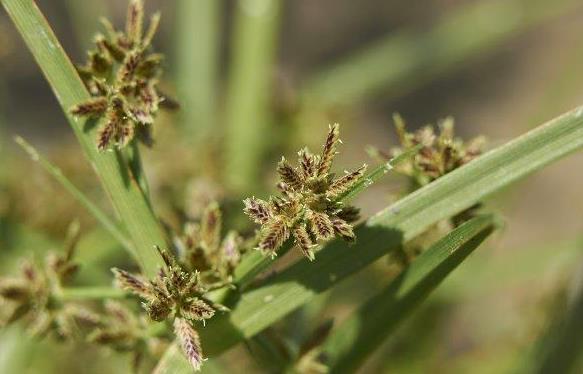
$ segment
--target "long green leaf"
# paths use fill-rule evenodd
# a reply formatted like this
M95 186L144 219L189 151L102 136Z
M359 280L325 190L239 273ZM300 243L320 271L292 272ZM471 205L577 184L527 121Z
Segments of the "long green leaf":
M360 52L324 70L306 83L303 92L308 103L316 102L326 105L353 105L367 97L380 93L387 94L401 94L454 69L460 66L463 62L493 51L518 33L546 22L582 4L576 0L560 0L550 3L546 0L488 0L469 3L447 14L444 19L432 29L426 32L401 31L390 35Z
M332 372L351 372L357 369L379 346L386 338L414 309L422 301L471 253L487 238L494 228L493 216L482 216L470 220L445 236L420 256L382 291L357 309L348 320L336 327L323 346L326 362Z
M212 131L216 131L216 107L220 42L219 38L220 24L220 12L223 5L223 0L177 0L176 5L177 31L176 48L177 77L176 82L181 104L181 121L186 134L196 143L207 140Z
M249 291L231 301L232 312L212 319L202 332L204 348L209 355L215 355L266 328L298 307L306 303L317 294L333 286L343 279L365 267L382 256L406 242L441 220L460 212L525 176L583 147L583 106L566 114L492 151L409 195L371 218L364 224L356 229L357 241L352 247L340 241L333 241L320 252L313 263L303 260L298 262L266 281L263 286Z
M116 152L99 152L95 144L97 127L94 122L77 119L69 114L69 109L74 105L87 100L90 96L72 64L35 2L30 0L0 0L17 28L47 79L82 147L84 153L96 172L131 238L136 249L140 265L146 274L153 277L163 263L153 245L164 246L166 241L156 218L138 184L128 171L127 165L120 162L121 156Z
M276 36L278 30L281 0L237 0L236 7L232 56L226 102L226 130L225 139L227 168L225 176L228 183L238 191L248 192L259 176L261 160L264 155L265 145L269 143L268 134L270 88L274 61L276 54Z
M524 355L525 358L517 372L522 373L571 373L580 372L583 367L583 340L581 336L583 329L583 266L575 275L575 280L572 285L572 291L564 309L558 309L555 317L550 323L548 328L538 341L530 354Z
M36 149L21 137L17 136L15 139L16 143L22 147L24 151L28 153L32 160L37 162L79 202L84 207L90 212L93 216L123 247L127 249L130 254L135 256L135 252L130 241L126 237L125 235L115 222L114 222L64 175L60 169L52 164L44 157L38 153Z

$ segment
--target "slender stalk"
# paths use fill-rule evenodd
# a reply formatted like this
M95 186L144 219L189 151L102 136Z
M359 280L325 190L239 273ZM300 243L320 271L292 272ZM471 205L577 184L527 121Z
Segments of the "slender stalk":
M225 177L230 186L238 191L246 192L255 184L258 177L265 146L269 143L269 104L272 70L276 54L276 37L278 30L281 0L241 0L237 2L233 40L232 63L226 101L226 155L227 167Z
M22 138L18 136L15 139L16 143L22 147L24 151L28 153L32 160L37 162L78 201L81 205L85 207L102 226L125 248L126 248L131 255L137 256L131 242L123 231L96 205L65 176L60 169L52 164L44 157L38 153L36 149Z
M177 69L176 82L181 104L181 121L186 133L193 142L197 144L209 138L216 129L216 105L218 82L220 18L224 0L178 0L176 4L176 16L177 22L176 59Z
M82 147L84 154L94 168L133 242L142 269L147 276L153 277L164 263L153 245L165 246L166 242L163 232L149 204L136 180L132 178L132 174L116 152L99 152L95 144L97 127L94 122L78 119L69 114L69 109L74 105L87 100L90 96L71 62L39 9L32 0L2 0L2 4L8 13L40 67L49 83Z
M61 290L60 295L61 300L66 301L74 301L99 299L124 298L128 296L127 292L116 288L108 287L79 287L77 288L65 288Z

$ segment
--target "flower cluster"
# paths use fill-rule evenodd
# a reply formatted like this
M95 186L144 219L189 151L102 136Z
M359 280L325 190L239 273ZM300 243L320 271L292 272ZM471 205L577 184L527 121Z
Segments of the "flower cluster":
M476 158L482 153L485 141L484 137L477 137L465 142L454 134L454 120L450 117L438 122L439 134L435 133L434 127L429 125L422 128L413 133L407 131L403 120L398 114L394 118L396 131L400 142L400 146L392 149L390 155L385 155L378 150L374 153L385 161L421 144L419 152L412 158L399 164L394 170L411 178L416 188L424 185L444 175Z
M177 262L175 258L166 251L159 250L165 262L166 269L161 269L155 279L149 281L120 269L113 269L117 285L121 288L137 295L145 301L144 306L149 317L155 321L173 320L174 326L174 331L180 342L185 355L196 370L200 369L203 359L199 336L192 323L199 321L203 323L214 315L217 310L226 310L226 308L207 299L205 294L215 288L221 287L222 285L207 286L201 281L199 272L190 272Z
M78 116L99 118L106 117L99 132L97 146L101 151L113 144L122 148L135 138L139 139L148 145L152 143L151 128L159 106L166 104L164 98L157 88L163 55L149 52L152 40L157 30L160 17L159 13L153 14L148 28L144 33L143 26L144 10L142 0L131 0L128 9L125 32L116 30L109 21L103 20L106 33L97 35L95 39L96 48L89 52L88 62L78 70L90 93L92 98L71 108L71 113Z
M87 340L93 343L109 347L118 352L131 352L133 356L132 365L135 372L139 372L138 370L143 359L147 355L151 355L160 356L170 342L166 339L160 338L149 334L147 322L143 318L137 317L134 313L119 302L109 300L105 302L104 313L101 314L96 328L88 335Z
M231 282L233 271L240 260L242 239L236 231L230 231L221 241L222 215L217 202L212 202L203 210L200 223L190 222L186 223L183 234L174 239L174 243L180 256L181 261L191 271L197 270L205 283L214 282Z
M0 325L5 325L19 321L23 321L32 336L45 336L53 332L56 337L63 339L71 339L75 334L75 328L79 326L90 326L96 323L99 317L81 305L76 303L63 301L61 297L62 288L78 270L78 265L73 261L78 235L78 226L71 226L65 253L59 254L52 252L47 255L41 267L29 261L22 262L20 276L0 278Z
M287 239L291 237L308 259L314 260L314 250L318 241L326 241L338 236L348 241L355 241L352 223L358 219L358 208L341 203L342 198L363 176L366 170L366 164L352 172L347 172L341 177L337 178L330 172L339 139L339 124L334 124L330 129L321 155L314 155L306 148L299 152L299 167L294 168L283 157L278 165L277 170L281 181L277 186L282 196L272 197L267 202L254 197L244 200L245 212L253 221L262 226L260 231L258 249L267 254L274 255Z

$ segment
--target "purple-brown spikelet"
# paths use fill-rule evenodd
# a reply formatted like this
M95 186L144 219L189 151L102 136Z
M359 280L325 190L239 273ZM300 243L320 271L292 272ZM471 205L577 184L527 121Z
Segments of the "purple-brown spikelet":
M102 97L97 97L99 98L94 98L82 103L75 106L71 109L71 114L78 116L98 117L104 114L107 109L108 103L106 99Z
M337 217L349 223L353 223L357 221L360 217L360 209L353 206L344 206L340 211L336 213L336 217Z
M129 291L141 297L148 299L153 297L152 289L150 285L139 277L121 269L113 268L112 271L114 275L115 280L119 288Z
M30 285L20 279L12 278L4 278L0 280L0 297L9 300L17 301L21 301L26 300L29 296L31 292Z
M345 221L342 219L335 217L336 218L332 218L332 222L335 233L347 241L352 242L355 240L355 235L353 231L353 227Z
M316 171L316 157L310 153L310 152L306 147L298 153L301 172L302 172L304 179L307 179L314 176Z
M334 228L332 222L327 214L324 213L311 211L307 219L310 221L310 228L312 232L318 240L328 240L334 236Z
M327 197L332 199L336 198L344 193L354 186L363 176L368 166L364 165L353 172L347 174L342 177L335 180L330 186L326 193Z
M188 321L182 318L176 318L174 322L174 331L179 340L183 352L196 372L199 371L204 360L202 350L200 344L200 339L198 334Z
M315 246L310 237L307 231L304 226L298 226L293 230L293 234L295 241L301 250L303 255L307 257L311 261L313 261L315 257L314 255L313 248Z
M303 183L303 179L301 175L283 158L282 158L278 165L277 170L282 181L287 185L294 190L299 190Z
M124 60L118 72L118 79L121 81L129 82L134 76L138 67L141 57L141 52L137 51L133 51L127 55Z
M129 39L131 43L135 43L139 42L142 37L143 18L144 14L144 8L142 0L131 0L131 1L128 7L126 23L126 34Z
M269 204L263 200L253 197L244 200L244 213L252 219L255 223L260 224L265 224L271 219L272 215L270 211Z
M211 318L215 315L215 310L208 304L204 301L195 297L194 299L190 300L189 301L188 305L182 308L182 313L184 317L190 320L203 321Z
M317 174L318 176L322 176L328 174L331 168L333 160L336 154L336 145L339 139L339 124L335 123L335 124L331 126L325 143L323 149L321 157L318 165Z
M261 251L265 253L274 254L277 249L289 238L289 230L285 222L281 220L276 220L272 222L267 224L262 231L260 241L258 247Z

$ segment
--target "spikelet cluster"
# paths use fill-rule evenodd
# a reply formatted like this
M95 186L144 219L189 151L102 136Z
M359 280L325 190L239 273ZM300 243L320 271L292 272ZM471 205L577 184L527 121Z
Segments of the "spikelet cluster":
M93 330L87 337L88 341L96 344L106 346L118 352L129 352L133 355L132 364L135 373L139 372L139 368L143 359L148 356L159 356L170 343L167 339L156 337L148 333L148 325L146 320L137 316L134 312L119 302L111 300L106 300L104 307L104 311L99 316L99 320L96 326Z
M158 81L161 71L162 55L150 52L152 40L157 30L160 17L159 12L152 16L148 28L144 31L144 9L142 0L130 0L128 8L125 31L118 31L107 20L103 20L105 34L98 34L95 38L95 49L89 52L86 64L77 68L92 97L87 101L74 106L70 111L74 115L84 117L105 118L99 131L96 147L103 150L113 145L123 147L136 138L149 145L152 143L151 128L160 106L171 106L171 101L166 101L158 89Z
M242 239L236 231L230 231L225 237L221 239L222 223L222 214L217 202L213 201L206 206L202 212L200 222L186 222L182 235L174 237L174 243L182 263L191 271L196 270L200 272L200 276L205 283L224 282L231 282L234 269L239 264L241 257Z
M201 280L199 272L190 272L182 265L168 252L159 250L165 262L166 268L160 270L156 278L152 280L146 280L141 277L119 269L113 269L117 286L132 293L144 300L143 304L150 319L154 321L172 320L174 324L174 331L180 342L184 353L196 370L200 369L203 359L203 355L198 334L193 325L196 322L204 322L213 317L217 310L227 310L222 306L212 302L205 297L206 293L215 288L222 287L224 284L207 285Z
M21 266L21 270L18 276L0 278L0 326L4 326L18 321L22 321L31 335L42 337L50 334L60 339L70 339L74 337L78 327L90 327L97 323L99 316L77 303L60 301L60 289L77 273L78 264L73 261L74 254L78 238L78 225L72 225L69 231L69 235L64 253L49 252L42 265L37 265L29 261L24 261Z
M299 152L298 167L294 167L283 157L277 168L280 180L277 186L282 195L271 197L268 202L254 197L246 199L244 211L253 221L261 226L259 237L258 250L273 256L290 236L306 258L314 260L314 250L318 242L327 241L337 236L349 241L355 241L352 223L358 219L358 209L342 203L341 199L363 176L366 170L366 165L337 178L331 171L332 163L337 153L336 149L339 142L339 124L334 124L330 129L321 154L316 156L306 148Z
M406 130L405 121L398 115L394 116L395 127L399 140L400 146L392 149L390 155L385 155L378 151L374 153L385 161L417 146L421 145L419 152L412 158L398 164L394 170L411 178L415 188L420 187L438 178L471 161L482 154L485 142L484 138L480 136L465 142L460 138L455 136L453 119L449 117L438 123L439 133L436 134L434 127L430 125L424 127L412 133Z

